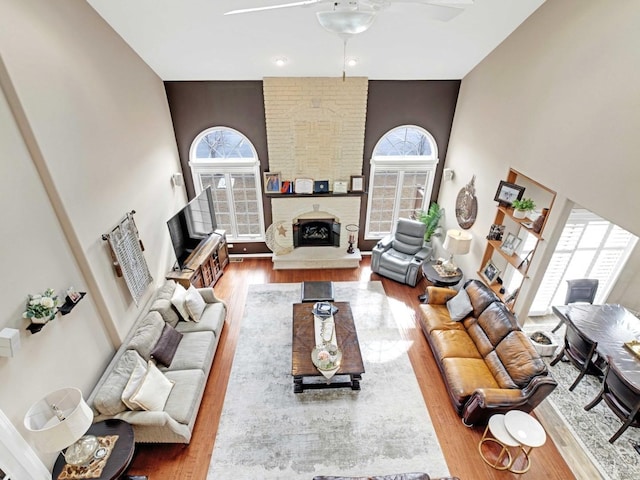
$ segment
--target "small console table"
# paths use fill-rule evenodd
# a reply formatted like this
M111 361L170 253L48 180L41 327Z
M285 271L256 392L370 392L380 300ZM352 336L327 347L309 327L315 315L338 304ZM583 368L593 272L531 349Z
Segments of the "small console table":
M223 273L224 269L229 262L228 249L224 230L216 230L193 251L186 260L182 270L172 271L168 272L165 278L169 280L175 280L187 289L192 284L197 288L212 287L217 281Z

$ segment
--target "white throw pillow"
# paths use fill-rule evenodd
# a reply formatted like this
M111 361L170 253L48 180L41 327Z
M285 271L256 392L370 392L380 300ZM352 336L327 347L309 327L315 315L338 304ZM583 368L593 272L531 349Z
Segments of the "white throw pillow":
M185 301L187 290L180 284L176 284L176 287L172 296L171 302L175 307L178 311L183 320L188 321L189 319L189 313L185 305Z
M452 320L457 321L463 320L465 318L473 311L473 308L468 295L465 289L461 288L459 292L452 298L446 302L447 309Z
M136 392L140 384L144 379L147 373L147 363L142 358L138 356L137 362L125 387L121 396L123 403L131 410L143 410L137 403L130 401L131 396Z
M163 411L165 405L175 382L170 380L158 369L151 359L148 364L147 372L143 380L140 384L136 392L130 397L130 401L137 404L143 409L149 411Z
M186 310L189 312L189 315L194 322L199 322L206 306L206 303L202 297L202 296L192 284L187 291L185 301Z

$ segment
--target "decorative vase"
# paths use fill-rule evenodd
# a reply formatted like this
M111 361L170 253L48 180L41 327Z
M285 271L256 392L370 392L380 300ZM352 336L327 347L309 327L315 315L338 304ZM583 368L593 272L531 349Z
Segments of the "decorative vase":
M540 356L546 357L550 357L554 355L558 345L555 343L550 334L543 332L538 331L530 334L530 339L534 347Z
M526 210L522 210L514 209L513 213L513 217L519 219L524 219L526 216Z
M32 323L37 324L46 324L50 319L49 315L45 317L31 317L30 320Z

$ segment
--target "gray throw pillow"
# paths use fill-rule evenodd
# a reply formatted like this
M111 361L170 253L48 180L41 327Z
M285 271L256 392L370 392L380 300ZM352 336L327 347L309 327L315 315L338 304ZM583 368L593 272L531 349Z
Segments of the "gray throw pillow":
M170 324L165 324L163 331L159 339L151 353L151 358L160 364L169 367L177 350L179 344L183 336L184 335L173 328Z
M456 295L448 301L446 303L447 308L450 316L453 321L460 321L467 317L473 310L473 308L468 295L465 289L461 288L457 295Z

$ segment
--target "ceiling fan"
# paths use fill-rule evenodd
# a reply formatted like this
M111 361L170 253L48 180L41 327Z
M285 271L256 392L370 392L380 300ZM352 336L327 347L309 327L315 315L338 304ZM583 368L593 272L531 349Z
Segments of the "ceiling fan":
M304 7L323 4L332 5L332 10L322 11L316 13L319 22L324 28L345 38L366 31L373 23L378 12L386 8L393 3L416 3L424 6L426 15L434 19L444 21L450 20L459 14L467 7L473 4L473 0L300 0L300 1L257 7L233 10L225 13L225 15L232 15L294 7Z

